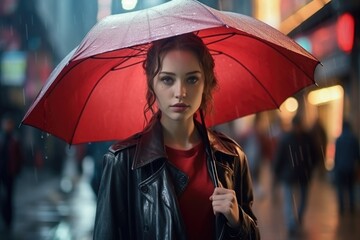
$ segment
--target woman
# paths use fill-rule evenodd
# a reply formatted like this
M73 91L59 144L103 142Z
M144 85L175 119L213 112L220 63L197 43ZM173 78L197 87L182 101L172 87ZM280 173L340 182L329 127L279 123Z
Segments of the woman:
M208 130L207 134L216 159L217 177L209 170L211 158L205 151L206 132L202 130L200 123L195 120L195 114L198 110L205 111L212 99L212 92L216 86L213 58L200 38L191 33L154 42L148 51L144 66L147 79L147 106L145 113L149 111L154 114L147 127L141 132L112 146L104 158L104 168L99 192L94 234L95 239L216 239L259 239L256 219L251 209L253 199L251 181L245 155L237 144L221 134ZM223 221L216 220L216 216L223 216Z
M335 147L334 166L333 170L335 179L335 185L337 190L338 210L339 215L342 216L344 215L346 210L352 214L356 213L356 193L355 189L356 183L357 171L360 161L360 154L359 143L357 137L353 132L350 122L344 118L342 128L342 132L335 142Z

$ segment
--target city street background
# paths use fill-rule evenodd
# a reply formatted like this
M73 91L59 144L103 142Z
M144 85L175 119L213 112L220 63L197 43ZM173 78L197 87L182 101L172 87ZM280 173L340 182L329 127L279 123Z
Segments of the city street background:
M255 202L253 207L263 240L358 240L360 235L360 175L356 180L356 207L354 212L339 216L333 175L335 144L335 140L341 134L343 120L347 119L352 125L355 135L360 139L360 43L359 39L360 27L360 0L200 0L204 3L213 8L245 14L261 20L273 26L292 38L321 61L322 65L315 70L316 84L286 100L278 111L263 112L262 132L271 140L263 145L267 148L274 148L274 143L283 131L288 131L291 120L296 113L302 113L308 130L312 132L315 123L319 123L327 138L322 150L323 157L322 168L317 170L311 182L307 208L301 229L296 235L288 237L283 212L283 199L281 186L274 183L274 178L271 168L272 150L267 149L267 155L261 163L258 182L254 183ZM100 168L98 164L109 145L90 144L69 147L66 143L49 134L28 126L23 125L16 129L22 144L24 158L19 175L15 179L14 206L15 216L12 230L6 228L0 216L0 240L91 240L96 207L93 177ZM94 24L105 16L148 8L165 2L168 0L139 0L132 8L123 4L137 1L105 0L0 0L0 117L10 113L19 125L27 110L45 83L51 72L64 57L78 45ZM237 140L252 128L254 116L250 116L218 127L221 131ZM0 201L6 193L0 184Z

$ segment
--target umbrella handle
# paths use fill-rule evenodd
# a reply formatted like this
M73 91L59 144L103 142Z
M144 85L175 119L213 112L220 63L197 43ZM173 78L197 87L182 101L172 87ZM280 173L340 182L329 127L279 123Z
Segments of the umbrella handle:
M202 123L203 130L205 135L204 140L205 145L205 149L207 153L210 157L209 166L211 172L214 179L214 183L215 187L219 187L219 185L218 176L216 168L215 157L210 145L210 143L207 132L207 128L205 122L203 111L203 110L200 109L199 112L200 112L200 116Z
M207 153L210 157L211 158L209 162L209 164L210 170L214 179L214 183L215 187L219 187L219 183L218 176L216 168L215 157L210 145L210 142L208 137L207 130L205 123L203 111L200 108L199 113L200 111L200 116L202 123L203 130L205 134L204 140L205 142L205 148ZM222 214L217 214L215 218L215 223L216 239L221 239L224 232L224 228L226 220L224 215Z

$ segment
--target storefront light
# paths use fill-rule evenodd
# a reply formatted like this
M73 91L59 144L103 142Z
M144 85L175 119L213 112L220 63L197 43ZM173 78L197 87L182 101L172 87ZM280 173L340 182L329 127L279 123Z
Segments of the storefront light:
M349 53L352 50L354 42L355 22L354 18L351 14L347 13L341 15L338 20L337 23L337 37L339 48L345 52Z
M284 105L285 110L289 112L293 112L297 111L298 107L298 102L295 98L291 97L289 98L285 101L283 105Z
M136 6L138 1L136 0L123 0L121 1L122 7L123 9L128 11L133 10Z
M334 86L313 91L308 94L308 101L313 105L320 105L326 103L330 101L341 99L343 96L344 92L343 88L339 85L335 85L337 86Z
M280 24L280 28L279 28L283 33L287 34L297 27L322 8L328 3L332 0L310 0L306 1L302 1L307 3L305 5L299 9L290 16L282 21Z
M254 2L255 10L255 14L254 12L255 17L272 26L276 28L278 28L280 23L280 0L271 0L273 1L265 0L255 0Z

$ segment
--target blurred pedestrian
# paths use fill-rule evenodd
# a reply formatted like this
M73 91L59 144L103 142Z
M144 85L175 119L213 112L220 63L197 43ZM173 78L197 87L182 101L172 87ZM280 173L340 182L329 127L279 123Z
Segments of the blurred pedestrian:
M8 230L11 230L13 222L13 203L14 187L15 179L19 172L21 168L22 164L22 150L21 146L20 141L15 131L15 124L14 120L11 116L7 114L3 116L1 124L0 143L0 190L3 189L3 195L1 200L0 198L1 207L1 215Z
M87 154L90 156L93 161L94 165L93 171L90 182L92 189L96 196L97 196L101 178L102 172L102 162L104 154L109 148L112 144L112 142L110 141L103 141L105 142L100 142L90 143L88 146Z
M75 158L77 173L78 176L82 176L83 172L83 166L84 158L86 157L88 149L88 144L82 143L84 144L79 144L75 146Z
M354 213L355 209L355 198L354 187L356 179L357 168L359 167L360 158L359 143L357 138L351 129L350 123L344 119L343 123L343 127L341 135L337 139L335 145L335 163L334 167L335 181L337 189L338 203L338 210L340 215L344 215L345 207L348 207L351 213ZM348 197L348 201L346 204L345 201L346 197Z
M315 151L312 138L305 130L300 116L296 115L293 119L290 131L286 132L280 137L275 154L274 165L274 173L278 181L282 184L283 188L284 214L287 226L288 233L291 235L297 233L302 223L303 217L307 206L308 192L314 166L314 162L313 162Z
M323 125L318 117L310 129L310 133L314 141L315 152L315 156L314 161L315 161L318 168L319 177L324 178L326 173L326 167L325 169L326 159L327 145L328 139L326 131Z
M259 199L263 196L263 190L260 183L260 174L261 166L264 157L262 135L261 122L261 118L259 114L257 114L254 119L253 124L249 130L242 136L237 140L243 148L246 155L249 163L249 167L251 174L253 182L254 191L255 197Z

